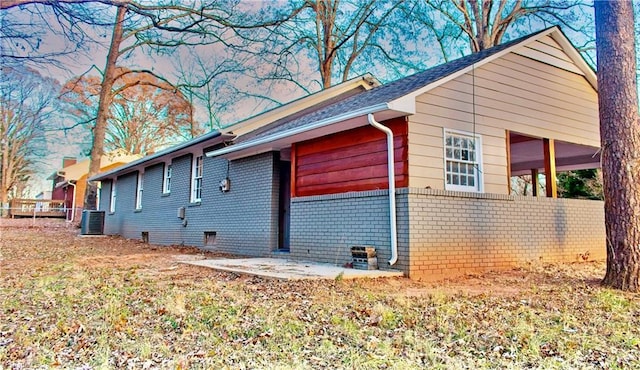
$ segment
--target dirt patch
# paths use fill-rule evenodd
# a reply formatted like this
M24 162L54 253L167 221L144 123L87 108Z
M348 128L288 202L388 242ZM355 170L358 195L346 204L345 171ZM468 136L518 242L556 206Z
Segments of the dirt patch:
M574 283L579 282L591 286L598 286L600 282L600 277L604 276L605 266L602 261L585 263L549 264L526 265L525 267L499 271L493 271L482 274L475 274L463 276L457 278L422 284L416 284L406 288L406 295L411 296L423 296L437 294L475 296L482 295L488 295L506 297L513 297L534 290L551 290L562 284Z

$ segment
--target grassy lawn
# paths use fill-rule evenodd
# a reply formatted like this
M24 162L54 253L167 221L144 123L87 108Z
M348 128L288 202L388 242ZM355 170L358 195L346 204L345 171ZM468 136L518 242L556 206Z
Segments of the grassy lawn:
M0 228L0 368L200 368L355 368L360 369L383 368L405 369L422 368L640 368L640 296L600 288L598 281L604 273L604 263L534 266L437 283L423 283L402 279L311 281L283 282L219 272L200 267L176 264L173 255L199 252L189 248L156 247L117 238L76 238L77 229L63 227L61 223L37 224L2 221Z

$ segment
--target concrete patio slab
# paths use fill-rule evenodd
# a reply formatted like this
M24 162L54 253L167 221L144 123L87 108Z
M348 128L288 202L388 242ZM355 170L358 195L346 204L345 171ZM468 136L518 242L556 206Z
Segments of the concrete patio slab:
M217 259L195 260L179 259L178 262L192 265L208 267L217 270L284 280L319 279L335 279L340 276L344 279L391 277L403 277L403 272L396 270L361 270L341 267L329 264L295 261L285 259L271 258L244 258L242 259Z

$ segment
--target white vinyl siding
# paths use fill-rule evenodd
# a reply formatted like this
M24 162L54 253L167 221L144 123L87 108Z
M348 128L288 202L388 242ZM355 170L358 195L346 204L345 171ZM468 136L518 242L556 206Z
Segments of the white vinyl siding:
M200 202L202 193L203 171L203 156L201 155L199 156L194 156L192 164L191 192L191 197L190 201L193 203Z
M138 172L136 190L136 200L135 209L138 210L142 209L142 199L143 191L144 173L142 172Z
M114 213L116 210L116 180L113 180L111 186L109 209L110 214L111 213Z
M506 129L534 137L543 137L597 147L599 146L599 132L597 102L597 93L583 76L512 53L506 55L452 80L416 98L416 114L409 116L409 187L445 189L443 128L468 132L474 132L482 137L483 193L508 194L506 147Z
M169 194L171 191L171 183L172 169L172 165L168 163L164 165L163 186L163 194Z
M461 191L482 192L482 187L481 152L482 144L480 136L469 133L444 129L444 136L445 179L445 190Z

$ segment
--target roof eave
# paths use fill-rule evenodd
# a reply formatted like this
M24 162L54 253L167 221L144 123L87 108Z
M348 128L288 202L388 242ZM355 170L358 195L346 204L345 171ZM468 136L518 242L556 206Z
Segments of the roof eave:
M216 150L211 151L204 153L208 157L216 157L221 156L228 157L244 157L272 150L276 147L273 143L283 143L290 144L290 139L300 135L321 129L327 128L334 125L360 117L364 117L370 113L380 113L386 111L391 111L400 106L399 104L393 107L389 103L385 102L377 105L367 107L336 116L321 120L310 124L279 132ZM401 111L397 111L398 114L403 115L412 114L412 112Z
M352 90L360 86L367 90L382 84L372 74L366 73L320 91L294 100L257 115L245 119L225 128L225 133L234 133L243 132L246 127L261 126L266 123L273 122L290 115L294 112L304 109L348 91ZM251 132L251 129L246 132Z
M100 181L136 171L141 167L145 167L166 161L167 157L173 157L186 154L194 148L206 143L210 145L232 139L236 136L226 134L222 134L217 131L201 136L192 140L158 152L154 154L146 156L137 160L115 168L109 171L95 175L88 179L88 181ZM212 140L214 142L207 143Z

